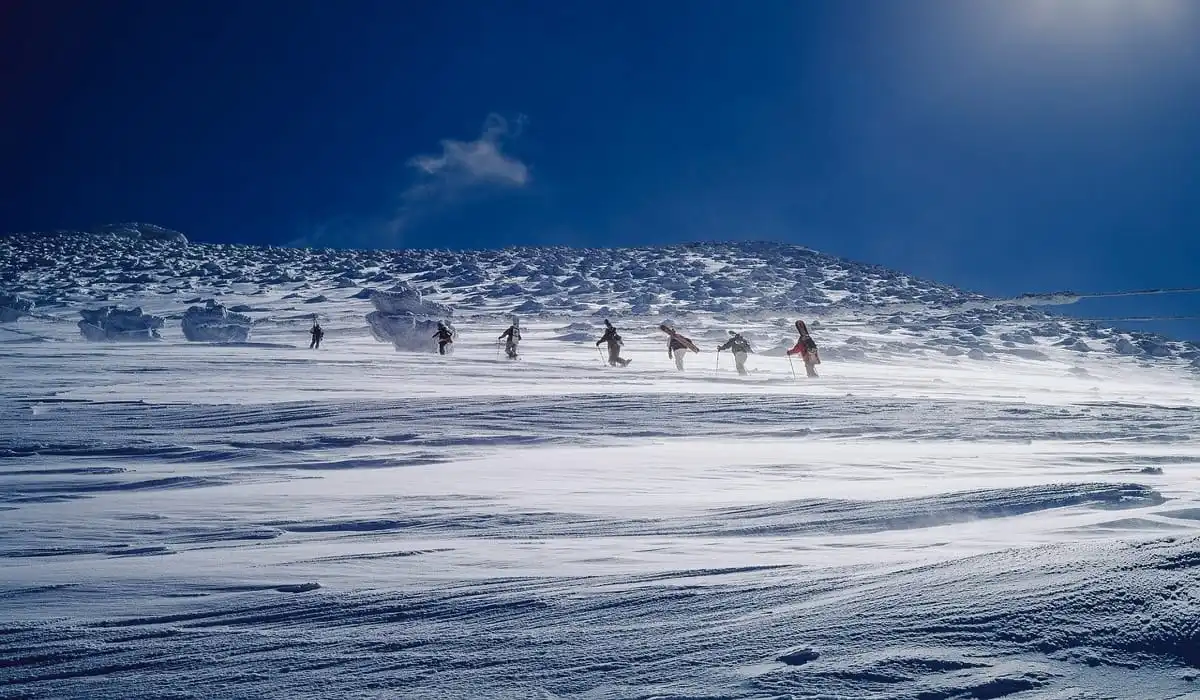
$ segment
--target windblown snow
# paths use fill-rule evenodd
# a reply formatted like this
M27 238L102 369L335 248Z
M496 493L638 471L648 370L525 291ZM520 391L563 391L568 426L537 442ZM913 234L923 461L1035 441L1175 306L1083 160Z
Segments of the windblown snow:
M784 244L717 244L614 250L326 251L189 244L182 234L141 223L84 233L17 234L0 240L0 698L191 698L1185 698L1200 694L1200 400L1196 345L1104 328ZM794 319L806 319L821 350L820 378L795 377L784 350L795 342ZM657 325L667 318L700 347L677 372ZM607 317L621 330L630 367L610 368L596 346ZM742 378L727 353L714 353L730 329L740 331L757 347ZM452 315L458 337L444 358L424 331ZM520 359L507 361L497 338L517 314L521 322ZM314 317L326 331L320 350L307 348Z

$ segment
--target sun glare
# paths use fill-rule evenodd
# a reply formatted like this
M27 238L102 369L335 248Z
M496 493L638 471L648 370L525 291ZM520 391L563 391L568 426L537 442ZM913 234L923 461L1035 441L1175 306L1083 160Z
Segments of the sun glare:
M1004 6L1012 9L1023 27L1036 32L1058 34L1077 33L1095 36L1119 33L1128 29L1162 28L1168 30L1183 20L1188 11L1188 0L1017 0Z

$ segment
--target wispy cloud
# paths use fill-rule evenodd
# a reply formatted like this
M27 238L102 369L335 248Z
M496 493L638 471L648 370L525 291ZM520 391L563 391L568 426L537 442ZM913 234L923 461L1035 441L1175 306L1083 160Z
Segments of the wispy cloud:
M512 126L502 116L493 113L488 115L479 139L467 142L451 139L441 140L442 152L437 155L419 155L409 160L408 164L419 172L420 180L406 191L404 197L406 201L443 197L452 197L468 189L489 186L516 188L524 187L530 180L529 168L520 160L505 153L503 149L505 140L518 137L526 120L522 114Z
M479 137L471 141L445 139L440 142L441 153L413 156L405 164L414 171L414 180L401 194L398 206L391 216L352 224L343 219L312 227L310 233L291 242L292 246L399 247L403 244L404 234L417 220L431 215L468 197L498 190L515 190L527 186L531 180L530 168L519 159L505 152L506 144L520 135L528 119L521 114L511 123L499 114L492 113L487 116Z

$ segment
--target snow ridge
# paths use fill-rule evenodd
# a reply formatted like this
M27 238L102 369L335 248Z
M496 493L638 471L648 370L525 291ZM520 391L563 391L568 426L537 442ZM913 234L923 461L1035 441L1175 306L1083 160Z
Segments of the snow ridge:
M847 343L830 348L831 359L861 359L871 350L869 336L892 335L875 344L880 352L911 346L977 360L1007 356L1043 358L1047 346L1067 349L1077 354L1102 353L1200 366L1200 346L1170 341L1150 333L1128 332L1050 315L1036 305L1076 300L1070 293L998 300L875 266L828 256L800 246L766 242L689 244L656 248L578 249L556 247L474 251L407 250L403 251L323 250L187 243L182 234L148 224L118 224L87 233L15 234L0 239L0 294L48 311L121 303L152 306L174 319L189 305L207 298L245 296L247 301L290 301L304 304L303 312L327 315L331 305L354 299L373 299L377 307L398 284L422 301L421 319L447 314L451 305L461 317L518 315L548 317L670 317L683 320L692 315L725 316L753 331L756 324L776 322L776 333L787 325L780 317L799 315L841 328L864 327L868 332L844 334ZM30 313L26 307L4 311L6 321ZM259 305L246 302L229 306L233 313Z

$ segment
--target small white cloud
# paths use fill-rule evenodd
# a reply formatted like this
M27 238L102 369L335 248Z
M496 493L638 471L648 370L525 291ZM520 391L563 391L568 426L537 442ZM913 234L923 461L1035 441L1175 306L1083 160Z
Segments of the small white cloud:
M522 161L504 152L504 143L519 136L527 119L522 114L511 124L501 116L493 113L488 115L479 138L469 141L446 139L441 141L442 153L435 155L417 155L406 163L417 171L415 182L402 193L398 208L386 219L353 220L343 218L310 227L288 245L382 248L397 248L403 245L406 230L422 219L435 215L473 195L483 194L492 189L517 189L525 187L531 180L530 170Z
M501 115L489 114L479 139L467 142L450 139L441 141L442 153L438 155L419 155L409 160L408 164L421 172L421 180L404 193L405 200L412 200L452 196L464 190L481 186L524 187L530 180L529 168L522 161L502 152L505 139L519 136L525 117L519 117L513 128Z

